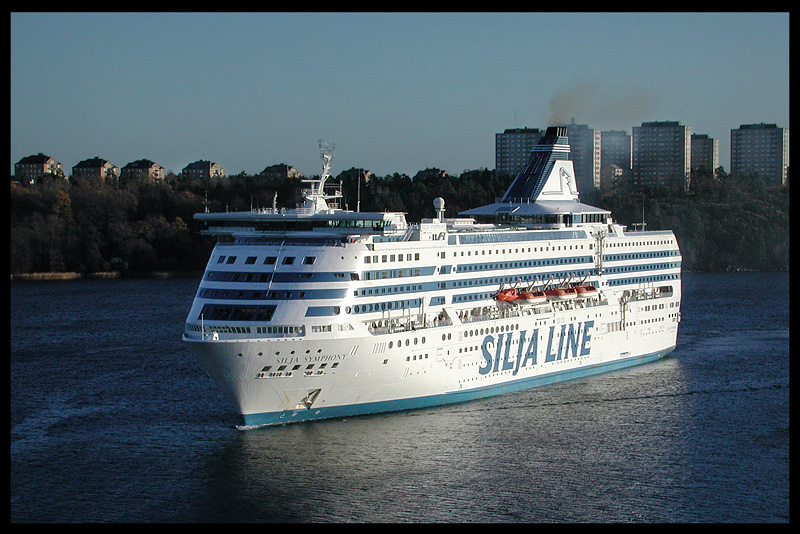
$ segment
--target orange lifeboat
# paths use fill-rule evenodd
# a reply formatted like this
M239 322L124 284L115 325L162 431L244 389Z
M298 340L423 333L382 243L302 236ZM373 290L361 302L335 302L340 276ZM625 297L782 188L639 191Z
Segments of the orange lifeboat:
M511 288L504 290L500 291L496 296L497 299L503 301L511 301L516 300L520 298L520 294L517 288Z
M545 291L546 297L551 300L567 300L575 298L578 295L575 289L571 287L559 287L555 288L549 289Z
M588 284L583 284L575 287L576 292L578 297L592 297L598 295L598 290L593 284L587 283Z
M544 291L538 290L525 290L520 293L520 298L530 303L535 303L542 302L546 301L546 295Z

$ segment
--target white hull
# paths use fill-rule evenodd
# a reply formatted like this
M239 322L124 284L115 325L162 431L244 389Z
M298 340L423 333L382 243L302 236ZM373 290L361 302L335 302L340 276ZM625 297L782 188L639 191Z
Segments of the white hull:
M674 349L678 327L677 296L628 302L627 322L633 325L621 330L617 313L621 305L618 300L582 299L559 306L564 309L555 312L548 304L536 306L506 306L508 317L446 325L401 333L340 338L216 340L186 337L204 368L235 404L246 425L265 425L415 408L465 401L636 365L662 357ZM637 311L647 303L656 310L650 312Z

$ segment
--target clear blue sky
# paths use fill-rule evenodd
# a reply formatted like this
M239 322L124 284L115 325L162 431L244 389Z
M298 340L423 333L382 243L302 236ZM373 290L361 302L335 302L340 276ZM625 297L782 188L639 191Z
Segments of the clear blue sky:
M469 169L494 168L494 134L513 127L539 127L572 121L594 128L631 130L645 121L679 120L693 131L720 139L720 164L729 171L730 130L742 124L766 122L789 128L789 14L781 13L241 13L11 13L11 167L24 156L43 152L63 163L67 174L81 160L99 155L120 167L136 159L148 158L175 172L197 159L215 160L230 173L258 173L269 164L289 163L308 176L321 171L317 139L336 144L333 173L361 166L381 175L396 172L412 175L431 166L457 174Z

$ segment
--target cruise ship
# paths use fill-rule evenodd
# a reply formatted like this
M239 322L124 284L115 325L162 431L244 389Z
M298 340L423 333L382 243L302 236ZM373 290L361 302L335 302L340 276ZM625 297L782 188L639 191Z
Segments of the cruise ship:
M652 362L674 351L680 317L681 289L681 253L672 231L630 231L613 221L610 212L580 202L565 127L550 127L502 198L447 218L444 199L433 199L435 217L409 224L402 212L361 212L337 208L340 192L326 192L334 150L321 142L322 173L310 181L297 209L265 208L236 212L195 214L205 232L217 240L185 323L184 340L242 418L240 428L413 409L474 400Z

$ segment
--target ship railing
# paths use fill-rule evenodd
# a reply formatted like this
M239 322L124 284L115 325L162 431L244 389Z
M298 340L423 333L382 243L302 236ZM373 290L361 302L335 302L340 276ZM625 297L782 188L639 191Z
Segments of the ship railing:
M627 290L623 293L623 297L630 301L647 300L665 297L670 297L674 294L671 286L662 286L658 287L652 286L654 287L644 287L636 289Z
M449 318L441 319L429 319L424 321L418 318L404 321L400 320L382 320L370 321L366 322L368 331L373 335L378 335L400 333L417 331L439 327L452 326L453 322Z
M492 307L475 308L464 315L461 319L462 323L470 323L517 317L521 316L521 310L517 307L510 307L504 308Z
M311 208L305 208L301 207L293 208L288 208L283 207L279 208L251 208L250 212L254 214L265 215L284 215L288 212L306 215L309 215L315 213L315 210Z

